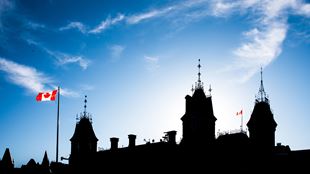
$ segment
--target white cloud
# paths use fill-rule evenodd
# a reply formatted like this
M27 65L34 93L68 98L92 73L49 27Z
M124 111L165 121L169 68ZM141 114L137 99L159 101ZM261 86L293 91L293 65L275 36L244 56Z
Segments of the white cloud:
M151 72L153 72L157 70L160 66L159 63L159 59L158 57L144 56L144 59L147 64L146 65L147 70Z
M90 60L86 59L81 56L70 56L66 54L60 53L62 54L57 54L56 58L57 58L58 62L57 60L58 65L63 65L76 63L84 70L86 70L88 67L90 63Z
M136 15L133 15L127 18L127 23L130 24L136 24L142 21L143 20L144 20L158 16L164 13L162 11L154 10L152 11L151 11L144 13Z
M0 70L3 71L7 74L10 81L15 84L25 88L29 91L34 92L44 91L47 90L46 86L50 83L52 82L51 79L44 74L38 71L34 68L19 64L9 60L2 58L0 58Z
M248 42L242 43L240 47L235 50L234 53L238 58L238 67L245 69L247 69L247 73L242 77L242 81L246 81L260 69L258 68L262 66L264 67L270 64L274 60L278 57L281 52L282 44L286 36L288 26L284 23L273 23L263 29L259 30L255 28L244 34L249 40Z
M91 62L90 60L85 58L82 56L71 55L64 53L60 52L52 51L45 47L41 44L31 39L25 39L26 42L30 45L34 45L41 49L51 56L51 57L55 58L56 62L56 64L62 66L70 64L77 64L84 70L86 70L90 64Z
M114 18L111 19L111 17L109 17L105 20L100 23L102 24L100 24L93 29L88 32L91 33L96 34L100 33L111 26L112 26L122 21L125 17L123 14L118 14L118 16Z
M84 24L80 22L70 22L70 23L63 27L59 28L60 32L61 31L72 29L76 29L80 31L82 33L86 33L86 28Z
M310 4L304 4L299 2L295 7L295 10L297 14L302 15L309 17L310 17Z
M231 12L235 7L239 5L237 1L235 2L226 3L221 0L215 0L217 1L212 1L212 3L210 4L212 12L212 15L215 16L224 16L230 13L231 13Z
M263 67L267 66L281 54L283 42L285 41L286 36L289 26L287 19L290 14L297 14L307 16L310 14L309 4L305 4L298 0L238 0L234 1L226 0L212 0L213 14L215 16L219 16L228 15L234 12L246 12L255 17L255 21L253 23L254 27L250 30L244 33L245 38L246 40L240 44L240 46L233 51L237 58L234 67L229 68L233 70L239 69L245 72L241 78L243 82L252 77L255 73L259 71L259 67L263 66Z
M14 84L24 88L29 92L34 93L34 94L40 92L46 91L50 91L53 89L57 89L57 86L53 84L53 82L52 78L32 67L27 66L25 65L19 64L10 60L5 59L0 57L0 70L6 73L9 81ZM76 97L80 95L76 92L69 89L62 89L61 95L69 97Z
M111 51L111 55L113 59L114 60L118 60L122 54L125 48L125 46L119 45L113 45L109 47L110 51Z
M34 30L43 29L46 27L44 24L41 24L30 21L28 21L26 25L27 27Z

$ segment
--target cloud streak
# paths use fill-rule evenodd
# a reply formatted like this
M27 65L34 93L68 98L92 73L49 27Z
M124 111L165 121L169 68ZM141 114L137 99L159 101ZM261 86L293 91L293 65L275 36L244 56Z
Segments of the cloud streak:
M71 22L65 26L59 28L60 31L68 30L72 29L76 29L82 33L86 33L86 27L83 23L79 22Z
M87 33L92 34L99 34L103 32L107 29L122 22L128 25L133 25L138 24L144 21L152 19L158 17L168 16L172 14L177 14L187 10L193 8L197 7L203 4L205 5L209 1L205 0L197 0L195 1L186 1L178 4L156 9L154 9L140 13L135 14L127 15L120 13L115 17L113 19L110 15L98 25L92 29L87 31L82 32L80 29L80 31L85 34ZM66 26L60 28L61 31L69 29L77 28L78 27L68 26L72 23L70 23ZM80 22L75 22L78 23L80 27L81 26L86 26ZM206 15L203 13L199 13L204 15ZM197 15L193 17L198 17Z
M88 67L90 63L90 61L89 60L84 58L81 56L71 56L66 54L60 53L62 54L58 54L60 55L55 57L58 59L57 64L62 66L63 65L76 63L84 70L86 70ZM55 53L52 54L55 55Z
M28 92L32 93L36 93L44 91L50 91L51 89L55 89L58 87L57 86L53 84L53 82L52 78L32 67L27 66L25 65L19 64L10 60L0 57L0 71L2 71L6 73L9 82L26 89ZM62 89L61 94L62 95L68 97L75 97L80 96L75 92L69 89Z
M64 66L70 64L77 64L84 70L86 70L90 64L91 62L89 59L85 58L82 56L70 55L65 53L54 51L52 51L45 47L41 44L35 41L30 39L26 39L26 42L30 45L34 45L41 49L42 50L55 59L57 65L62 66Z
M34 68L19 64L9 60L0 57L0 70L6 73L9 80L11 82L15 84L25 88L29 91L33 92L37 92L47 90L46 85L52 82L51 78L48 77L44 74L38 71Z
M241 1L243 0L232 1L214 0L211 5L214 16L220 17L229 15L236 12L246 12L256 17L253 28L248 31L243 33L245 40L232 52L236 57L235 66L230 68L234 70L239 69L246 71L241 78L241 83L246 81L259 71L260 66L266 67L280 55L282 51L282 45L285 40L289 26L287 20L288 16L292 14L297 15L309 16L310 13L309 4L305 4L300 1L296 0L268 1L270 0L255 0Z
M118 16L114 18L109 17L105 20L103 21L97 26L93 29L89 31L89 33L96 34L100 33L106 29L114 25L115 25L124 20L125 16L122 14L118 14Z

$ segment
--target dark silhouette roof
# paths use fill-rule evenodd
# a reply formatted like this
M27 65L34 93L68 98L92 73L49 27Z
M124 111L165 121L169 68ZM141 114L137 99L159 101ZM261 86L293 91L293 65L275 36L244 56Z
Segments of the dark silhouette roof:
M37 165L34 159L30 159L28 163L27 164L28 169L29 168L33 168L37 167Z
M47 152L45 151L43 159L41 165L44 167L49 167L49 158L48 160Z
M256 102L250 119L248 123L247 124L248 127L251 128L256 125L264 125L268 124L273 127L274 127L278 126L273 117L273 113L271 111L270 106L268 102L263 101L261 102Z
M6 148L5 152L2 158L1 165L6 168L13 168L14 165L13 162L9 149L10 148Z
M93 141L98 141L98 140L95 134L92 126L90 121L88 117L84 116L85 117L81 117L79 122L76 123L75 131L70 141L75 141L89 139Z

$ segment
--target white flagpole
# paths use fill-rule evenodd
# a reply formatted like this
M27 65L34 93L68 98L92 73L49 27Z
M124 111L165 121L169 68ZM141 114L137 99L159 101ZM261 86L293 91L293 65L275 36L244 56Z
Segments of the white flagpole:
M59 110L60 104L59 106L60 102L60 88L58 85L58 99L57 114L57 129L56 144L56 163L58 163L58 156L59 142Z

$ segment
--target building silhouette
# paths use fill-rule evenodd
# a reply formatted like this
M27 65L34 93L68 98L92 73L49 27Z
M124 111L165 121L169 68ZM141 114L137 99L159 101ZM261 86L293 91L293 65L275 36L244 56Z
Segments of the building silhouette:
M274 145L275 147L275 133L277 125L276 121L274 119L273 114L270 107L270 103L267 95L264 89L263 83L262 68L261 71L261 82L258 95L256 96L255 105L252 113L250 119L247 124L249 131L251 143L255 146L256 150L268 152L272 152Z
M203 83L200 78L201 74L200 69L201 67L199 58L198 71L198 80L195 85L195 89L192 89L193 93L193 96L188 95L185 97L186 101L186 109L185 113L181 119L183 123L183 136L181 144L185 146L208 145L214 144L215 138L215 123L217 119L214 115L213 110L211 93L209 95L205 95L203 87ZM211 89L210 87L210 93Z
M80 114L80 117L77 116L77 121L74 133L71 139L70 138L71 144L71 154L69 158L69 164L72 165L84 165L90 161L89 159L93 153L97 152L97 142L98 140L94 132L92 125L91 115L90 114L86 112L87 105L87 96L85 96L85 99L84 112Z
M237 131L228 133L222 133L215 137L215 124L217 119L214 115L212 102L211 89L211 85L209 88L209 95L205 94L203 82L201 82L200 63L199 59L198 70L198 80L192 88L192 95L186 95L185 99L186 105L186 109L185 113L181 118L183 129L183 135L180 143L176 143L176 136L177 132L173 130L165 132L165 136L158 142L147 140L145 144L137 145L136 142L137 135L131 134L128 135L128 147L118 147L119 138L115 137L110 138L111 145L110 149L102 150L97 151L97 144L98 140L93 129L91 115L86 112L86 107L87 100L85 95L85 100L84 111L77 119L75 130L71 139L71 153L69 159L69 164L59 163L54 162L49 163L46 151L41 164L36 163L32 158L27 164L19 169L14 169L14 164L8 148L6 150L0 164L0 173L8 173L8 171L15 173L87 173L136 172L145 169L158 173L189 171L191 173L197 173L214 171L219 172L235 172L242 173L265 172L286 172L291 170L295 172L305 171L309 171L310 157L310 150L302 150L292 151L289 146L285 146L279 143L275 146L275 133L277 125L272 113L269 99L264 89L262 71L261 76L259 92L255 99L255 103L253 111L247 125L249 132L249 137L246 131L241 129Z

